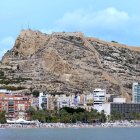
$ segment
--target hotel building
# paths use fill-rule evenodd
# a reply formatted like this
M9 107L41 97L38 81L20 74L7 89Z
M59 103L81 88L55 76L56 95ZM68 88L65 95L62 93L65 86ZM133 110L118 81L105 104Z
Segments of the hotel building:
M93 101L94 105L93 103L93 108L97 110L98 112L102 112L100 111L104 110L104 105L106 101L106 90L102 89L104 90L100 89L95 89L93 92L93 97L94 103Z

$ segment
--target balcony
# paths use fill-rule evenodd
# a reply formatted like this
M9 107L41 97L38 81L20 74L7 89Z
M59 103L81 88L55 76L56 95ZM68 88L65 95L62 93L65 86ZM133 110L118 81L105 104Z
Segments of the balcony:
M8 111L8 113L14 114L14 111Z
M14 101L9 101L8 104L10 106L14 106Z

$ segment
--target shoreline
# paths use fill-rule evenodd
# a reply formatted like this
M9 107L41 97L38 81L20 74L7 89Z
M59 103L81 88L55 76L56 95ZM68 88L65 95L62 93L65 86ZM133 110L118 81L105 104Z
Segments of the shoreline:
M140 127L140 123L131 123L125 122L127 123L114 122L116 123L109 123L93 124L84 124L86 123L75 124L65 123L67 124L63 123L46 123L30 124L0 124L0 129L25 129L40 128L73 128L77 129L82 128L133 128Z

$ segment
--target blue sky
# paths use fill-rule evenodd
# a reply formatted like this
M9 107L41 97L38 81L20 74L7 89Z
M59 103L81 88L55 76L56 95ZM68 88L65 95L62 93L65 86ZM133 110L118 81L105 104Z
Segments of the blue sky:
M17 0L5 0L0 2L0 57L8 50L12 48L15 40L18 35L22 29L27 29L28 27L34 30L39 30L46 33L50 33L54 31L79 31L83 32L86 36L91 36L105 40L111 41L113 40L125 44L133 46L140 46L140 7L139 9L140 1L138 0L95 0L25 0L21 1Z

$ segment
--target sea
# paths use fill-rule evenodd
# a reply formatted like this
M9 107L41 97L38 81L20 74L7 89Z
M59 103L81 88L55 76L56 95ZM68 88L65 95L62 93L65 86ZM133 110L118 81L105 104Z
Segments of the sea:
M23 129L9 129L5 128L7 129L0 129L0 140L140 140L140 128L48 128L36 129L38 128L30 129L27 128Z

